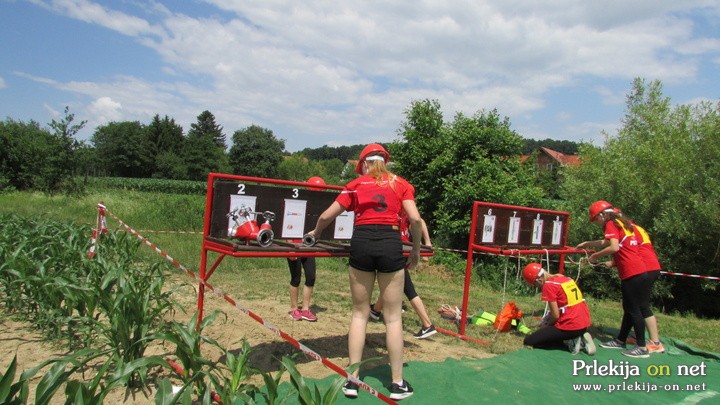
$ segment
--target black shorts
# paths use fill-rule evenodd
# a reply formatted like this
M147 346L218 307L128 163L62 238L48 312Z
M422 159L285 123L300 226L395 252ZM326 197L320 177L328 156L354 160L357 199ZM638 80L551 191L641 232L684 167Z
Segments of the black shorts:
M405 267L407 260L403 254L403 246L398 227L389 225L361 225L354 228L350 246L350 254L349 265L361 271L386 273L390 273L401 270Z

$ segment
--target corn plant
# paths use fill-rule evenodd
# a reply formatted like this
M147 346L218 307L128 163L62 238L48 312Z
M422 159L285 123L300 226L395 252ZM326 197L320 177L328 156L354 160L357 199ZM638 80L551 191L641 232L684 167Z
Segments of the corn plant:
M153 366L160 366L169 368L168 362L159 357L153 356L140 358L125 364L121 367L116 367L114 372L110 373L110 368L114 365L110 362L103 363L95 377L90 382L72 381L68 381L65 388L66 403L71 403L77 405L102 405L109 392L119 387L128 386L133 376L139 372Z
M89 233L87 229L45 221L35 221L12 216L0 226L0 286L5 307L22 314L51 339L64 338L71 350L87 347L103 352L107 357L97 379L88 384L70 382L66 390L81 403L105 396L106 388L124 384L135 386L137 382L144 383L148 366L165 362L154 358L144 358L144 352L150 341L149 336L165 326L164 317L173 308L172 291L164 291L164 264L139 265L134 261L140 242L123 234L108 233L99 248L97 260L89 260L86 255ZM64 379L69 375L60 373Z
M92 350L83 350L59 359L48 360L37 366L23 372L17 381L13 383L17 367L17 356L15 356L4 374L0 374L0 403L13 405L27 404L29 389L29 382L42 369L52 364L50 370L41 377L35 391L35 405L42 405L48 404L59 388L66 383L70 375L83 366L90 359L94 356ZM67 371L68 364L72 364L71 368Z
M249 356L251 352L251 348L247 340L243 340L241 348L237 355L225 348L223 359L225 360L209 373L209 378L215 391L219 397L223 404L239 404L254 403L255 394L259 391L259 388L252 384L246 382L253 373L263 373L252 367L249 362Z
M1 245L5 247L0 253L3 259L0 278L4 292L4 302L9 310L22 313L44 331L51 338L57 338L65 331L72 330L72 324L68 324L67 319L75 310L71 305L67 305L75 294L69 291L77 287L77 274L82 272L85 267L81 259L88 241L82 230L72 226L45 221L37 221L11 216L6 218L0 236Z
M17 382L13 383L17 367L17 356L15 355L8 368L4 373L0 374L0 403L10 405L21 404L25 404L27 401L29 389L29 379L31 379L41 367L37 367L34 369L23 372ZM42 364L43 368L46 364L46 363Z
M341 377L336 378L329 388L322 393L316 384L312 391L300 373L291 357L284 356L281 361L282 367L289 372L291 382L297 393L297 398L300 404L305 405L333 405L337 400L341 389L346 380L345 378ZM352 365L346 370L351 373L358 369L361 365L367 362L377 360L377 356Z
M173 290L164 290L165 277L163 270L166 263L155 263L145 268L135 264L130 254L115 258L116 262L100 259L97 264L102 267L102 276L96 290L100 294L95 297L100 318L89 320L97 333L100 343L110 348L113 360L120 369L131 362L142 358L147 347L151 341L151 335L164 328L164 317L172 310L176 304L172 297ZM130 382L144 381L145 375L142 368L137 370ZM133 250L134 245L125 245L126 249Z
M265 401L268 405L280 405L284 404L288 400L289 396L281 397L279 396L278 389L282 376L285 370L281 369L282 370L278 371L274 377L271 374L263 372L262 374L263 380L265 384L265 390L259 390L260 395L264 397Z
M207 376L204 370L207 368L213 367L213 363L202 355L201 348L201 344L209 344L222 350L221 345L215 340L202 334L204 328L211 324L219 314L223 314L220 310L215 310L204 318L198 325L197 321L198 315L196 312L190 321L184 323L173 321L169 331L152 335L151 338L155 340L164 340L175 344L176 348L175 353L181 364L180 377L186 383L192 379L197 375ZM204 378L195 381L196 386L198 393L204 393L207 389L208 385Z

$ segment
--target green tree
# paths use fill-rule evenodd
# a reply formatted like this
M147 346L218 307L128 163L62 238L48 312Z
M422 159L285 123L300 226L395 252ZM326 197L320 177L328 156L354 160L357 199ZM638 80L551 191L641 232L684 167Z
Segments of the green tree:
M64 115L58 122L54 118L49 125L54 132L52 134L51 153L44 158L48 160L41 175L41 187L45 192L53 193L64 190L73 192L80 191L80 185L73 179L77 166L77 160L75 154L76 150L80 148L82 144L73 137L84 127L87 121L82 121L74 125L75 115L69 112L69 107L65 106Z
M360 145L342 146L332 147L325 145L319 148L305 148L300 152L309 159L316 160L328 160L337 159L344 163L345 162L350 159L356 159L365 145L360 143Z
M296 153L289 156L284 156L277 168L277 178L281 179L299 181L304 181L314 175L318 175L322 177L318 170L319 165L315 162L309 160L300 153Z
M78 147L75 151L76 167L75 175L83 177L86 184L88 176L96 176L96 169L95 165L96 159L95 148L83 142Z
M223 127L219 125L215 122L215 118L213 114L206 110L197 117L197 122L192 124L188 133L188 137L203 136L211 137L214 144L224 151L226 147L226 138L223 132Z
M561 153L566 154L573 155L577 154L579 147L579 143L566 140L555 140L547 138L543 140L525 139L525 145L523 149L523 154L529 155L541 147L546 147Z
M720 243L720 185L717 180L720 175L720 104L680 105L673 107L669 98L662 95L662 82L636 79L627 99L623 126L614 137L606 134L605 144L600 147L585 145L581 148L582 166L566 169L561 194L567 202L566 209L579 218L587 218L587 207L596 200L606 200L619 207L639 224L649 231L664 269L676 272L720 276L720 260L718 254ZM700 310L706 314L720 315L720 305L715 297L720 290L717 282L711 285L683 278L666 279L671 285L671 299L664 303L664 307L685 310ZM601 238L600 230L581 220L572 222L571 237L578 241Z
M321 160L317 162L323 169L318 172L324 173L323 178L327 184L338 185L342 185L346 183L341 180L342 172L346 162L339 159L330 159L328 160Z
M281 139L277 139L271 130L265 129L256 125L252 125L244 129L236 131L233 135L233 144L230 149L229 158L232 173L241 175L258 177L275 178L279 175L278 170L280 164L283 159L283 152L285 148L285 141Z
M222 127L216 124L214 116L208 111L203 111L197 118L197 122L191 125L187 138L184 144L183 158L187 168L186 178L190 180L206 180L209 172L224 172L228 170L227 157L225 150L225 136L222 131Z
M41 129L39 124L34 121L24 123L8 118L0 124L0 175L0 189L11 188L22 190L33 189L40 186L42 173L46 171L45 166L49 163L44 157L52 153L51 148L53 137L47 130Z
M278 173L277 178L282 179L300 181L305 181L313 176L320 176L328 184L332 184L336 185L345 184L341 181L340 176L344 165L339 159L321 160L317 161L308 159L300 152L288 156L284 156L278 167Z
M152 122L146 127L148 139L153 149L153 155L157 155L165 151L173 152L177 154L181 154L184 140L183 129L180 125L176 124L175 120L166 115L162 120L157 113L153 118Z
M97 128L91 139L95 149L101 172L109 176L126 177L148 177L152 172L153 164L151 151L144 126L139 121L112 122Z
M519 162L524 140L510 126L509 118L501 119L497 111L479 112L470 118L459 112L451 123L444 123L438 101L425 100L413 103L406 113L407 121L403 123L399 142L390 145L393 162L397 165L395 170L415 186L419 209L439 242L444 245L460 248L467 246L472 205L475 200L520 205L538 205L543 192L533 184L533 178L530 171Z
M183 128L166 115L162 120L157 113L153 118L152 122L146 127L146 132L150 147L150 153L154 162L152 177L161 178L180 179L184 177L187 170L184 164L182 156L185 139L183 133Z

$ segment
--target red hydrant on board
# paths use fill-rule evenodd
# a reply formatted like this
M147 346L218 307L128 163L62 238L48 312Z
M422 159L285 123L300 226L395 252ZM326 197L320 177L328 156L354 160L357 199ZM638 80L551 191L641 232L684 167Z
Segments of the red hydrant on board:
M262 213L254 212L246 207L241 207L228 212L227 217L233 220L235 224L228 229L228 235L229 237L245 241L247 243L254 240L262 247L266 247L271 245L274 237L274 233L270 224L275 218L275 213L268 211ZM265 218L265 222L258 226L258 222L251 217L256 214L260 214Z

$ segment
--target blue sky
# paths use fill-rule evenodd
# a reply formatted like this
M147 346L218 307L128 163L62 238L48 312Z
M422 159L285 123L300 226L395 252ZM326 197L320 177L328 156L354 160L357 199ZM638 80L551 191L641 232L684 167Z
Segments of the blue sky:
M487 1L312 1L189 0L179 1L0 0L0 118L46 123L60 118L66 105L78 120L89 121L77 138L89 140L96 127L116 120L149 123L155 114L174 118L186 131L204 109L213 113L230 141L233 132L254 124L272 130L290 152L310 148L393 141L413 100L438 99L449 122L458 111L468 115L492 109L509 118L513 129L525 138L582 141L603 144L603 132L614 135L624 114L625 98L635 77L663 81L664 94L678 105L720 101L720 3L713 1L634 0L630 1L525 0Z

